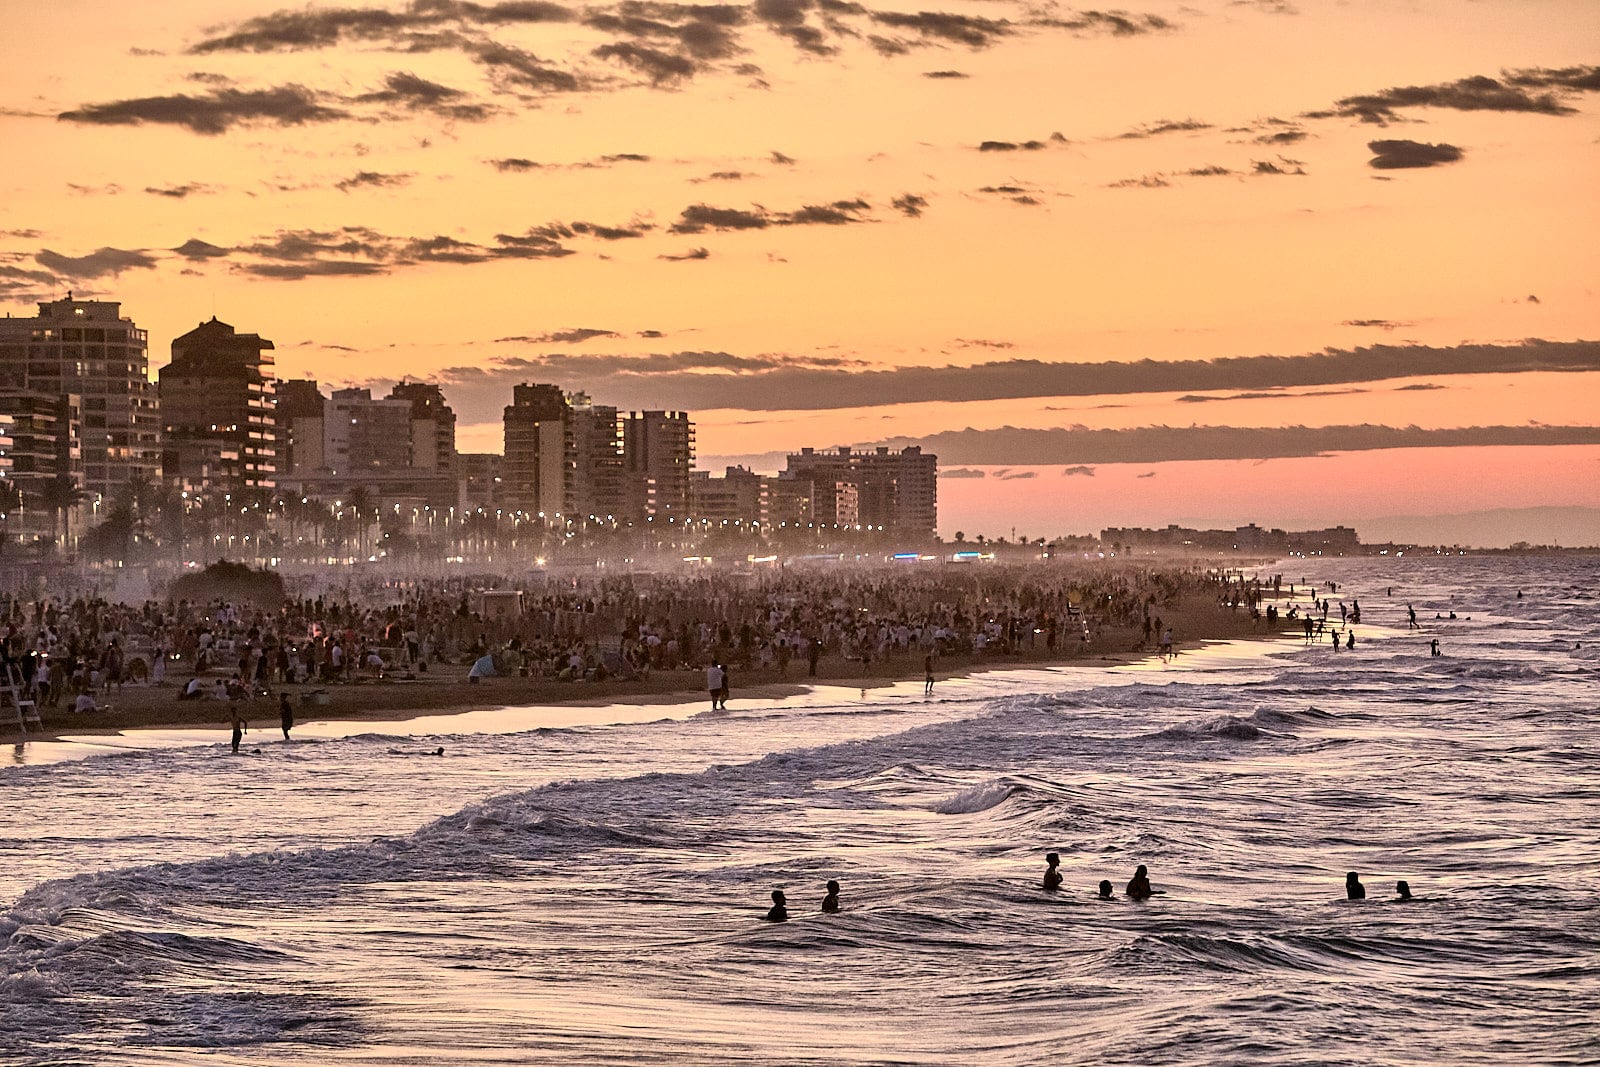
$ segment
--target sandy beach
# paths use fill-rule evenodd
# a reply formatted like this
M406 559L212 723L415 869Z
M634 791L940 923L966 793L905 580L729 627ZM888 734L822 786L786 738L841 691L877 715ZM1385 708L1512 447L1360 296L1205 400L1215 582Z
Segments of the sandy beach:
M655 671L647 678L580 683L549 678L497 677L468 685L466 664L434 664L430 670L406 677L360 678L347 683L277 686L270 698L260 697L234 705L212 700L178 701L186 675L171 676L163 686L125 685L97 696L102 710L79 715L66 706L42 709L43 728L20 734L9 707L0 730L0 743L52 740L66 734L77 736L116 733L144 728L212 727L225 732L232 709L238 705L252 723L277 722L279 690L289 694L297 724L325 721L398 721L422 716L506 706L631 703L680 703L704 698L704 670ZM861 662L833 655L823 657L813 678L803 663L791 663L787 672L732 666L733 700L790 696L810 684L876 687L922 676L922 656L918 653L890 657L864 668ZM1016 652L942 656L935 660L935 677L942 679L983 671L1093 663L1116 666L1157 652L1133 629L1103 628L1087 643L1067 643L1051 654L1041 637L1036 648ZM1166 610L1178 650L1196 647L1200 642L1271 636L1264 621L1254 625L1245 609L1230 610L1204 594L1193 594Z

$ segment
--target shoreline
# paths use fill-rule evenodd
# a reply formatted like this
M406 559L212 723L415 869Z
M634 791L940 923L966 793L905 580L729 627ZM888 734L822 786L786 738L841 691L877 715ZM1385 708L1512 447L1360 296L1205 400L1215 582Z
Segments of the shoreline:
M316 722L401 722L437 715L465 714L498 708L555 706L676 705L706 700L703 669L652 672L648 679L576 682L545 678L497 677L469 686L463 665L440 665L413 678L360 679L344 683L273 686L271 696L240 703L249 722L278 726L277 693L289 693L297 727ZM41 709L44 727L21 734L13 720L0 724L0 744L59 742L65 737L117 736L146 730L215 729L225 739L234 705L208 699L179 702L180 683L130 686L104 694L105 709L78 715L65 707ZM922 652L914 650L863 666L836 655L823 656L815 676L808 675L805 663L792 663L786 677L775 670L733 668L733 699L783 699L819 687L879 688L922 679ZM1013 652L937 657L933 668L936 679L960 678L983 672L1076 666L1112 668L1155 656L1155 645L1142 645L1138 631L1106 627L1090 642L1052 653L1041 647ZM1253 625L1247 614L1195 597L1168 612L1183 639L1174 643L1178 651L1197 649L1203 642L1279 638L1284 633ZM327 704L302 704L303 694L325 692Z

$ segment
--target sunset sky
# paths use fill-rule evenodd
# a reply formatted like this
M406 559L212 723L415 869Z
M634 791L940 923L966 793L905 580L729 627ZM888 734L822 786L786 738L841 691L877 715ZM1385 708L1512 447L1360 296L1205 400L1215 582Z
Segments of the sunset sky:
M275 341L279 375L384 389L399 376L440 382L459 415L461 450L500 451L500 411L517 381L551 381L620 406L691 410L703 469L741 461L770 473L798 446L924 443L941 457L941 533L1048 536L1118 525L1354 525L1366 536L1600 542L1600 3L1590 0L1196 0L1093 9L995 0L756 0L751 4L425 0L281 7L270 0L52 1L1 0L0 306L15 316L64 293L121 301L165 364L171 339L212 315Z

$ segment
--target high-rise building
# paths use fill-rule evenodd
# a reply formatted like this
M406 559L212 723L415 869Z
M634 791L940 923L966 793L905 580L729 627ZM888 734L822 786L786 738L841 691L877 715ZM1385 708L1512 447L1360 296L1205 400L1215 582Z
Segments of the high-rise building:
M232 326L214 317L172 341L172 361L158 372L161 413L165 434L162 453L164 477L190 490L218 487L231 491L274 488L278 469L278 432L275 414L275 387L271 341L254 334L239 334Z
M456 415L446 402L439 386L429 383L403 381L392 386L389 400L407 400L411 406L411 467L417 470L430 470L454 477L456 464Z
M408 400L373 399L368 388L347 388L334 391L325 408L323 456L324 466L335 474L352 474L375 470L405 470L411 468L413 453L411 437L412 405Z
M577 524L607 526L623 520L625 499L622 435L616 407L594 404L585 393L568 394L569 414L574 469L571 494L567 510Z
M459 485L458 507L466 511L482 508L487 511L500 507L503 456L493 453L458 453L457 466Z
M161 475L160 424L157 393L148 376L147 334L120 313L120 302L76 300L69 294L66 299L40 303L36 318L0 318L0 386L37 391L55 396L78 395L82 400L84 490L92 502L106 500L124 486L140 480L155 482Z
M767 509L767 479L741 466L729 466L722 478L714 478L707 471L693 471L691 477L691 517L704 526L715 527L727 524L758 525L765 521Z
M559 385L519 384L513 387L513 402L503 410L504 442L500 506L553 524L570 518L567 509L573 493L575 468L569 418L570 406Z
M622 420L626 504L625 511L635 523L649 520L662 524L670 519L682 523L690 518L690 472L693 466L694 442L693 425L685 412L646 411L628 413Z
M914 445L895 453L882 445L871 452L858 452L846 447L820 452L810 447L789 456L781 479L812 484L816 521L842 525L847 524L917 536L933 536L937 523L937 458ZM839 487L854 486L854 502ZM847 519L853 505L855 521Z
M280 437L281 473L285 476L317 471L324 468L323 455L324 420L327 401L315 380L287 379L278 382L276 414Z

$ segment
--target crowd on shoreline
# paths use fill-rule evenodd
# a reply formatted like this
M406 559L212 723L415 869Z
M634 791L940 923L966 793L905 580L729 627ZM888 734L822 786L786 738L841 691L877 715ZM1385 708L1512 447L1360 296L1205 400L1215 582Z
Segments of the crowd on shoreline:
M328 684L493 662L493 673L571 680L647 676L653 671L700 670L711 662L788 674L797 659L811 676L821 655L910 670L930 657L1005 654L1067 655L1104 648L1107 634L1128 643L1115 651L1171 646L1171 626L1162 614L1188 596L1205 594L1256 619L1263 596L1277 585L1210 568L1070 567L1043 565L904 571L881 569L692 574L643 573L615 576L372 580L289 599L275 609L228 601L115 603L99 597L0 600L2 679L46 709L108 693L128 684L204 679L184 694L246 700L284 684ZM503 613L475 611L475 596L485 588L521 594L519 610Z

